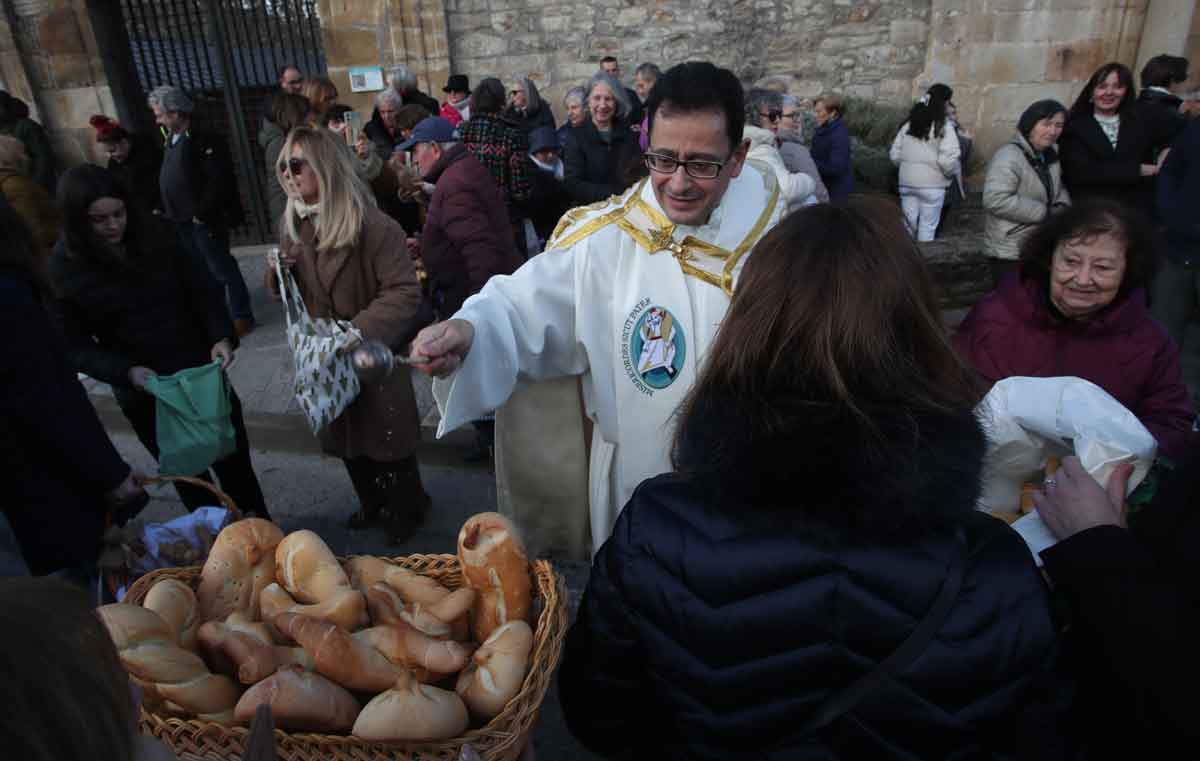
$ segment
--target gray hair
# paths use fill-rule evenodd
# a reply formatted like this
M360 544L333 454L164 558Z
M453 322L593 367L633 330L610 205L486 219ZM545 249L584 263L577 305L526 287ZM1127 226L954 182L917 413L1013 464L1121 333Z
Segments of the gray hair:
M594 87L600 84L606 85L612 92L617 105L615 118L621 121L625 121L632 109L627 92L618 79L609 74L602 72L598 72L591 77L587 86L585 100L589 99Z
M646 62L639 65L635 70L635 76L640 76L644 78L653 78L656 82L662 75L662 71L657 65L653 63Z
M153 89L147 96L147 103L152 106L156 105L167 112L177 112L191 115L194 109L193 101L181 88L169 85L163 85Z
M391 104L397 110L404 105L403 100L399 93L395 90L391 88L386 88L375 95L375 105L378 106L386 104Z
M782 95L776 91L759 88L753 88L746 94L745 109L745 123L752 126L761 126L761 111L764 107L768 110L782 110Z
M569 106L572 101L578 101L581 105L585 104L587 93L584 87L580 86L575 86L568 89L563 99L564 106Z
M416 74L406 65L400 64L389 67L388 72L388 79L390 87L397 92L402 92L406 90L416 90L418 85Z

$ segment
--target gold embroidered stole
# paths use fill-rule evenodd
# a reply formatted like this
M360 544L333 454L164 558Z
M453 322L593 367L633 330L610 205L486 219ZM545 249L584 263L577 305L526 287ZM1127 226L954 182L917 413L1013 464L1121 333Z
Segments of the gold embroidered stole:
M648 203L641 197L647 180L643 179L623 196L571 210L562 218L547 245L547 250L568 248L610 224L616 224L651 255L666 251L676 259L684 273L722 289L728 295L732 296L734 275L738 263L763 234L773 215L780 197L778 184L771 182L770 197L752 228L736 248L731 251L687 234L677 242L674 237L676 226L665 214ZM606 209L611 209L588 220L588 214ZM623 200L621 206L612 206Z

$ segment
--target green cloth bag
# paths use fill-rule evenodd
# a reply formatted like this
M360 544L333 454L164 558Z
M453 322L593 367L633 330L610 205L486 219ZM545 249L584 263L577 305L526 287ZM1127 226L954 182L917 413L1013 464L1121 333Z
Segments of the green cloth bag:
M159 472L164 475L190 476L202 473L213 463L236 451L236 433L230 417L232 406L228 384L218 360L210 364L183 370L169 376L153 376L146 382L146 390L156 398L156 436L159 449Z

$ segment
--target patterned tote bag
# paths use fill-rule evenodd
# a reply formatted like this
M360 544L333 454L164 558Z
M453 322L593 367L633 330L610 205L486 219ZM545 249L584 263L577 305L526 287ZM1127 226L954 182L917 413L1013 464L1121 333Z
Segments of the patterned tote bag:
M293 355L295 369L294 394L314 434L339 417L357 396L360 390L359 380L354 372L347 349L363 339L360 332L349 321L311 317L300 294L294 276L275 261L287 323L287 339Z

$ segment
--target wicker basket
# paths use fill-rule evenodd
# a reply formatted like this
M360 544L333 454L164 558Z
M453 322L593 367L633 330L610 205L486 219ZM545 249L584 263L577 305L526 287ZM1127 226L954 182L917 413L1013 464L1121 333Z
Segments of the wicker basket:
M279 761L458 761L462 744L469 743L486 761L515 761L529 740L541 705L560 658L567 627L566 591L564 582L547 561L538 560L530 566L536 592L533 609L537 617L529 669L519 693L505 707L503 711L485 725L456 738L439 742L401 743L372 742L345 735L275 732ZM240 761L249 729L193 719L172 718L151 713L142 707L140 730L169 744L183 761ZM452 590L464 585L456 555L414 555L391 559L394 563L431 577ZM140 605L152 585L163 578L176 578L194 587L199 582L200 567L155 570L135 582L124 601Z

